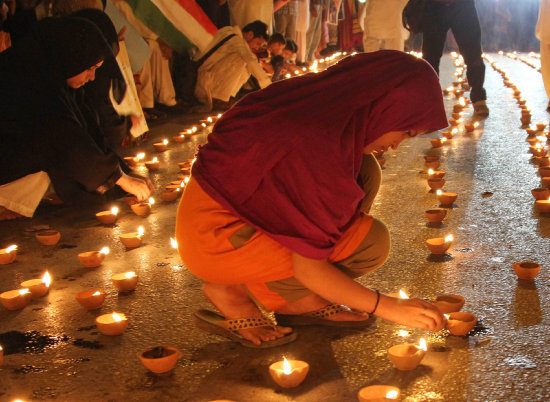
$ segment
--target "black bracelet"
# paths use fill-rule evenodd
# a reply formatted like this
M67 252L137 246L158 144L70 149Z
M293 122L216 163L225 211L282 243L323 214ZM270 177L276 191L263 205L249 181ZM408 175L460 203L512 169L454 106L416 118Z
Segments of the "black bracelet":
M379 304L380 298L380 294L379 290L375 290L377 295L377 299L374 307L372 311L373 312L368 313L369 315L373 315L377 309L377 308Z

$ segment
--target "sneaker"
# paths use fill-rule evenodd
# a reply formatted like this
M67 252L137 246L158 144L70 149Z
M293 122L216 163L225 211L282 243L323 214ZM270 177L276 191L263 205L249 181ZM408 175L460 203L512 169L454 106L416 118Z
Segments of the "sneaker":
M474 110L474 114L473 116L474 118L483 119L487 118L489 115L489 110L484 99L480 101L477 101L473 103Z

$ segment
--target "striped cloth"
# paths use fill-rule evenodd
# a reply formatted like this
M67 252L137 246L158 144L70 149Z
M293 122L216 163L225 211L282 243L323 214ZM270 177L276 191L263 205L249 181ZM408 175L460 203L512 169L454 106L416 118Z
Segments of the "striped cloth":
M193 48L198 48L200 52L207 48L218 29L194 0L126 0L133 10L135 15L150 29L155 33L176 51L181 53L186 52Z

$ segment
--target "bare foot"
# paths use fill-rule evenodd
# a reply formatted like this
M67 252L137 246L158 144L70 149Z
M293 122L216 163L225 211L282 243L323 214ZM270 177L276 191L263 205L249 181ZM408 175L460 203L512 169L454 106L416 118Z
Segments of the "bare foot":
M23 217L22 216L22 215L8 209L0 206L0 221L7 220L11 220L15 219Z
M262 317L262 314L258 308L245 291L240 285L234 285L205 283L202 289L204 294L221 313L227 319L234 319L254 317ZM239 330L238 333L246 339L258 345L263 341L268 341L280 338L291 332L293 328L277 326L272 327L262 327Z
M300 315L316 311L328 306L332 303L315 294L312 294L280 308L276 311L278 314L289 315ZM333 321L361 321L366 320L370 317L366 312L342 311L328 317L324 317L325 319Z

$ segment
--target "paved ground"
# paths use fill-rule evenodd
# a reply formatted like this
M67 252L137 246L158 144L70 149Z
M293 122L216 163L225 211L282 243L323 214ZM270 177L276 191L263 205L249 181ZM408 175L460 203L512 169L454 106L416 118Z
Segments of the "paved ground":
M285 401L355 401L358 389L371 384L393 384L402 389L402 401L550 400L550 337L547 333L550 317L543 300L550 300L549 278L550 218L534 211L530 190L541 182L531 161L525 132L519 121L520 112L509 89L504 88L501 77L488 66L486 79L491 117L472 135L460 135L439 151L447 182L445 189L460 194L442 227L430 227L425 223L424 210L438 206L434 195L428 191L423 163L424 153L434 153L426 137L409 140L396 151L387 153L382 188L372 213L386 222L392 232L392 252L385 266L361 282L386 293L404 289L413 296L428 298L444 293L458 293L467 299L463 310L476 314L481 322L468 338L415 330L399 333L405 328L379 320L376 327L365 331L315 328L298 329L299 339L293 344L267 350L249 350L198 330L192 325L191 312L208 305L200 293L200 282L189 274L170 245L177 203L155 205L149 217L137 218L123 202L117 203L121 212L115 227L99 225L92 210L70 210L64 207L42 207L35 219L0 223L0 246L17 243L20 251L14 264L0 266L0 291L15 289L22 280L35 278L48 268L54 280L50 293L16 313L0 308L0 342L5 348L4 364L0 368L0 400L119 401L208 401L221 398L242 402ZM517 60L492 55L519 85L536 122L547 121L546 100L540 73ZM268 365L284 356L308 361L312 369L301 387L286 391L275 385L268 374ZM397 371L387 359L386 350L394 344L417 341L422 335L429 340L429 350L418 369L408 372ZM136 357L139 351L155 345L175 345L182 354L173 373L159 376L149 374ZM207 140L204 134L184 144L171 146L170 150L159 155L163 169L151 175L158 189L177 177L177 163L192 156L196 145ZM100 336L94 326L95 316L115 310L127 314L130 326L121 337ZM108 296L101 310L87 313L73 299L78 291L96 287L103 289ZM138 273L141 281L135 293L119 295L108 280L112 274L132 270ZM540 275L532 284L518 281L512 270L512 262L531 259L544 265ZM431 258L423 243L427 238L453 233L456 239L447 257ZM75 257L80 251L97 250L107 244L112 250L100 268L84 269ZM170 137L199 118L195 115L184 115L152 129L153 138ZM39 246L32 231L46 224L63 234L57 247ZM126 252L117 235L134 230L141 224L146 232L142 247ZM450 58L445 58L442 70L443 88L454 78ZM138 149L153 155L152 140ZM27 337L18 343L10 330ZM446 101L449 112L455 101L447 96Z

